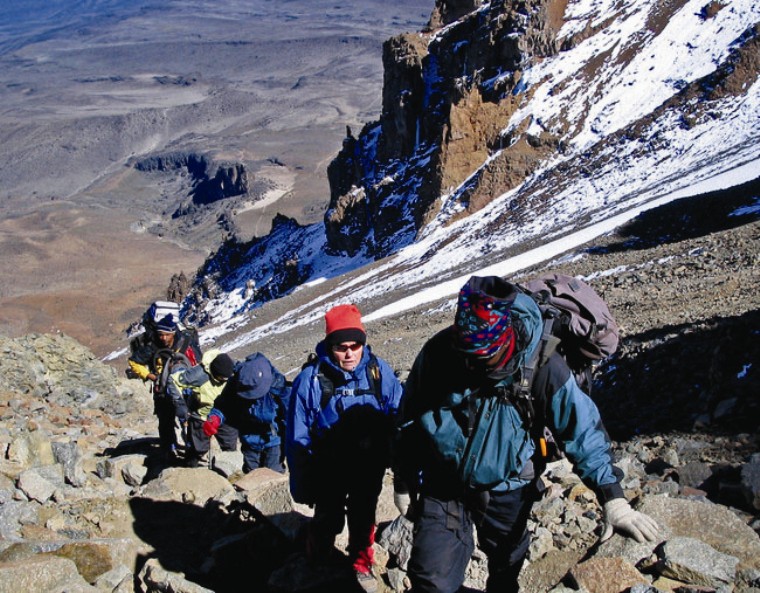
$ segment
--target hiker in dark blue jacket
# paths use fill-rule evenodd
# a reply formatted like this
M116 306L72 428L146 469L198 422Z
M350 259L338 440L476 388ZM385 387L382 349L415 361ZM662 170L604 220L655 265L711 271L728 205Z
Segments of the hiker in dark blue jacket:
M285 471L282 452L283 431L290 398L290 387L283 376L262 353L254 353L237 365L234 373L222 392L216 399L203 426L204 433L208 436L216 434L220 426L228 424L237 429L244 459L243 472L247 473L259 467L265 467L281 473Z
M400 418L401 434L397 463L397 500L402 513L411 501L408 517L415 521L413 546L408 568L413 593L455 593L463 583L466 567L474 548L473 525L477 528L479 545L488 556L487 593L517 592L517 579L530 542L526 527L532 504L538 497L537 478L541 468L534 466L535 440L512 386L525 378L525 363L540 346L543 330L542 314L533 300L499 277L472 277L459 293L454 325L438 333L423 346L408 377ZM616 527L640 541L656 539L657 526L651 518L632 509L623 496L607 435L594 402L579 388L563 358L556 352L536 371L532 394L542 394L546 414L540 414L583 481L596 492L608 524L603 537L608 537Z
M306 366L295 379L288 417L287 448L291 492L296 502L315 505L315 513L307 532L307 554L313 559L327 559L333 549L335 537L341 532L347 518L349 534L348 554L360 586L366 591L376 591L377 583L372 573L376 507L385 471L390 462L390 448L395 418L403 389L391 367L370 352L359 310L353 305L339 305L326 312L326 337L316 348L316 360Z

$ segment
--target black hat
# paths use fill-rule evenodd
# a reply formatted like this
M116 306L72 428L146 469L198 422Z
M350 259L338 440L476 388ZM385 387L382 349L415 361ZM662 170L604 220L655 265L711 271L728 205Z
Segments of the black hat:
M225 380L232 376L234 372L234 362L228 354L224 353L221 353L215 357L209 366L209 370L214 377L221 380Z
M156 322L156 331L163 333L173 333L177 328L177 324L173 315L169 314L164 317Z

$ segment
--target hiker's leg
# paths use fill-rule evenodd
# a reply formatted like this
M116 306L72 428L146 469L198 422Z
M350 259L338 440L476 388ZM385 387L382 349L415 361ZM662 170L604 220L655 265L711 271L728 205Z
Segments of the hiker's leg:
M342 531L345 521L346 493L339 481L331 481L327 475L325 480L320 484L319 491L316 496L315 512L309 526L307 545L307 553L312 560L328 559L334 548L335 537Z
M347 551L350 559L355 568L363 572L368 572L373 562L373 549L377 503L382 487L382 482L385 471L384 465L378 462L372 463L367 459L361 469L358 468L348 486L347 509L347 517L349 538Z
M412 593L455 593L463 583L466 568L474 549L471 518L462 501L456 500L441 500L425 495L416 506L418 513L415 519L413 544L408 567L408 573L412 586Z
M219 444L222 451L233 451L237 450L238 438L238 431L233 427L228 424L222 424L219 428L215 436Z
M210 448L210 438L203 431L203 421L199 418L189 417L187 427L189 448L186 452L186 462L192 467L198 466L200 461L208 452Z
M263 466L262 461L262 451L258 449L254 449L243 441L241 447L241 451L243 455L243 472L247 474L256 469Z
M503 492L491 492L489 502L482 522L478 527L478 543L488 557L489 575L486 586L486 593L516 593L518 589L517 579L525 559L530 539L526 527L532 505L537 496L536 488L530 485L513 491Z
M262 450L262 466L273 470L280 473L284 473L285 469L281 460L281 449L280 445L276 445Z
M154 412L158 420L158 428L160 447L165 451L170 451L176 446L175 419L175 408L173 403L170 398L162 395L158 395L154 397Z

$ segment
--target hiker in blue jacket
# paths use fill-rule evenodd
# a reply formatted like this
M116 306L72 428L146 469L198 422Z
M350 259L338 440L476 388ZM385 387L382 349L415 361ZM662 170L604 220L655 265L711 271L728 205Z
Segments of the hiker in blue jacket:
M514 399L513 385L525 379L525 364L540 346L543 330L542 314L533 300L499 277L471 277L459 294L454 324L429 340L419 353L407 381L400 419L401 433L397 463L397 506L415 521L413 545L408 570L413 593L454 593L462 586L466 567L474 548L473 525L477 528L478 542L488 558L489 575L486 592L516 593L518 576L530 543L526 526L532 504L538 497L538 474L542 468L534 466L535 440L529 429L523 404ZM656 539L658 526L650 517L633 510L623 496L618 470L614 469L610 444L598 411L592 400L579 388L563 358L556 352L536 371L532 394L542 394L546 413L540 415L581 477L596 493L605 513L606 527L603 538L609 537L615 527L639 541Z
M282 375L263 354L257 352L250 355L236 366L234 374L216 400L203 425L203 430L207 437L218 433L220 427L228 424L237 429L244 459L243 472L247 473L259 467L265 467L281 473L285 471L283 463L282 446L285 419L290 398L290 386Z
M316 346L316 358L302 370L293 382L293 395L289 408L286 452L289 466L291 494L296 502L316 506L307 534L307 555L313 560L327 560L334 547L335 538L342 530L347 518L349 532L348 555L359 584L366 592L376 591L377 583L372 572L374 557L375 513L385 471L390 462L390 448L395 418L403 389L392 368L371 352L359 310L354 304L333 306L325 315L326 337Z

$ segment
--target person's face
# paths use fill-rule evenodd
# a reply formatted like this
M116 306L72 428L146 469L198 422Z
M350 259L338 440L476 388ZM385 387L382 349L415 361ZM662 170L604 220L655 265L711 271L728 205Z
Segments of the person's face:
M363 345L357 342L343 342L331 346L332 357L341 368L346 371L353 371L357 366L361 360L363 352Z
M163 346L168 348L172 346L174 341L174 332L158 332L158 340Z
M472 371L480 372L487 374L499 368L505 361L503 360L508 344L504 344L500 349L492 355L488 357L465 356L465 364L468 369Z
M229 377L222 377L212 374L214 373L209 373L209 376L211 380L214 385L220 385L226 383L229 379Z

